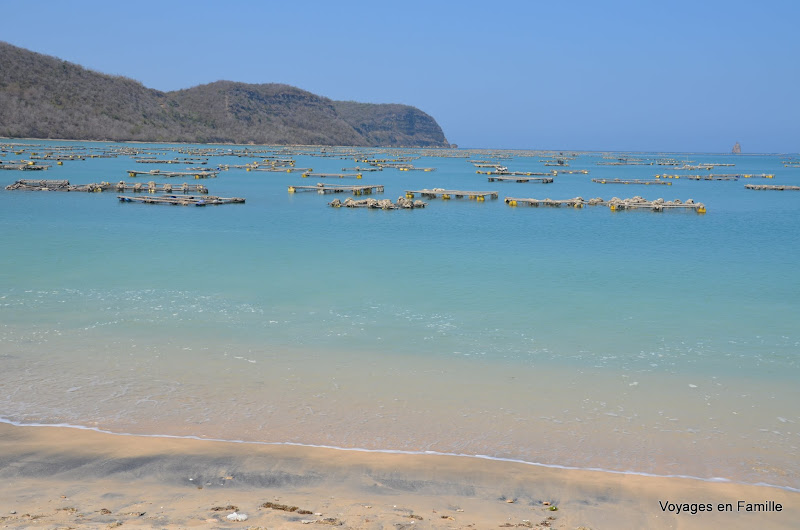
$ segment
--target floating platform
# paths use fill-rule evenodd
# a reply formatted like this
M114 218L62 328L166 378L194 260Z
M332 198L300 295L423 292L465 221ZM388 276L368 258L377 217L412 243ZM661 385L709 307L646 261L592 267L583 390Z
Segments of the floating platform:
M505 167L501 167L493 171L488 171L476 170L476 173L479 174L505 176L549 176L553 177L557 175L557 173L555 170L546 172L536 172L514 171L508 171Z
M165 195L163 196L118 196L119 202L136 202L148 204L166 204L188 206L192 205L199 206L227 204L244 203L245 198L227 198L212 196L207 196Z
M305 173L309 173L314 170L311 168L281 167L270 167L266 168L259 167L255 168L247 169L249 171L275 172L280 172L291 173L296 172Z
M556 200L548 198L544 199L505 197L504 202L510 206L517 206L521 204L525 204L536 207L542 206L553 207L558 207L565 206L577 208L581 208L587 205L595 205L604 203L603 199L599 198L585 200L580 197L569 199Z
M215 178L218 176L218 172L214 171L184 172L176 172L156 170L152 170L148 171L128 171L129 177L134 178L140 176L147 176L170 177L168 178L177 177L191 177L196 179Z
M132 192L137 193L141 192L156 193L198 193L207 194L208 190L203 184L192 184L184 183L180 185L173 186L172 184L158 184L152 181L148 182L146 186L142 183L131 184L120 181L115 185L111 185L106 182L90 185L93 186L101 186L102 190L86 190L89 191L104 191L112 189L118 192Z
M589 170L583 169L580 170L576 169L574 170L555 170L553 171L557 174L555 175L564 174L589 174Z
M401 197L394 203L389 199L376 200L371 198L369 199L357 200L349 197L342 202L338 199L335 199L329 203L329 206L337 208L341 207L356 208L364 208L390 210L399 209L411 209L424 208L428 204L420 200L412 200L406 197Z
M763 178L770 179L774 178L774 174L762 173L764 174L702 174L680 175L669 175L665 174L661 175L656 175L655 178L668 179L678 179L682 178L692 180L719 180L721 181L726 180L735 181L741 178Z
M353 168L342 168L342 171L347 171L360 173L367 172L376 172L381 171L384 169L381 167L370 167L364 168L357 166Z
M323 178L349 178L362 179L362 173L315 173L308 171L310 172L303 173L302 176L304 178L312 177Z
M544 177L542 176L538 177L516 176L506 176L495 175L487 177L489 182L519 182L523 183L526 182L530 182L553 183L555 179L551 176Z
M592 178L592 182L604 184L621 184L644 185L672 185L672 182L661 180L628 179L622 179L616 178L612 179L596 178Z
M606 203L611 211L639 209L649 209L655 212L661 212L665 210L693 210L701 214L707 213L704 203L695 203L691 198L684 202L677 199L672 201L665 201L660 198L653 201L649 201L639 196L628 199L621 199L614 197Z
M635 161L631 160L619 160L621 161L605 162L597 162L597 165L606 166L636 166L653 165L653 161L643 161L639 160Z
M50 165L38 165L31 161L11 161L7 162L0 163L0 170L10 170L31 171L46 170L50 168Z
M800 190L800 186L780 185L766 185L746 184L744 189L759 190L776 190L780 191L791 190L797 191Z
M154 182L130 184L121 181L116 184L107 182L73 185L67 180L38 180L22 179L6 187L7 190L41 191L86 192L100 192L112 190L117 192L152 193L173 193L177 192L186 193L200 193L207 194L208 190L205 186L198 184L192 184L184 183L178 187L170 184L158 184Z
M737 181L740 177L737 175L715 175L711 174L703 175L695 174L697 175L668 175L656 175L655 178L658 179L678 179L682 178L690 180L706 180L710 181L714 180L721 181Z
M71 191L71 186L68 180L41 180L21 179L12 184L6 186L5 190L43 191Z
M433 189L413 190L406 190L406 198L413 199L416 193L425 198L440 198L444 200L452 199L452 197L459 198L467 197L471 200L484 201L488 197L496 200L499 196L499 192L495 191L474 191L448 190L440 188Z
M703 214L707 212L704 203L695 203L691 198L684 202L679 200L667 201L660 199L649 201L641 197L637 196L629 199L620 199L615 197L606 202L601 198L597 198L586 200L581 197L560 200L505 197L505 203L512 207L524 204L537 207L542 206L556 207L565 206L576 208L582 208L586 206L600 205L605 204L612 211L635 209L649 209L656 212L661 212L668 209L694 210L698 213Z
M146 163L159 164L185 164L189 162L199 162L203 164L207 164L207 159L205 162L201 159L194 158L174 159L158 159L145 158L141 159L136 159L134 163L141 163L148 164Z
M383 185L348 186L326 185L318 182L315 186L288 186L288 192L291 193L307 191L314 191L320 194L337 193L353 193L353 195L365 195L375 193L383 193L384 189Z

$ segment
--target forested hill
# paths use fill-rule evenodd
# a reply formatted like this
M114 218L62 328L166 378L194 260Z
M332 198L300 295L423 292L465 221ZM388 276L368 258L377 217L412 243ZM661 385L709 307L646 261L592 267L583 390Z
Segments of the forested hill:
M334 101L291 86L278 84L251 84L221 81L173 92L163 92L148 88L131 79L94 72L72 63L0 42L0 136L92 140L286 145L290 144L317 145L448 147L448 143L440 127L431 116L411 106L395 104L372 104Z

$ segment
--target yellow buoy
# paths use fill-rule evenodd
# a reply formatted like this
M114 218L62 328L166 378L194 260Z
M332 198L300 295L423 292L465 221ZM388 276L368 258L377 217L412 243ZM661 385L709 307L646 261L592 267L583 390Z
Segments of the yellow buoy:
M63 162L62 161L58 161L57 164L58 165L63 165Z
M443 194L442 197L443 200L448 200L450 199L450 195L446 194Z
M288 192L291 193L295 193L296 190L295 189L293 186L289 186L288 188Z

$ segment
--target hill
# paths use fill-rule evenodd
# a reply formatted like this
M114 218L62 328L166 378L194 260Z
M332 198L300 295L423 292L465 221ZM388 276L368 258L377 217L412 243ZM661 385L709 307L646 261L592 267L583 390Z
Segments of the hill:
M148 88L135 80L95 72L65 61L0 42L0 136L89 140L259 144L445 147L449 145L440 127L431 116L411 106L394 104L372 104L334 101L291 86L279 84L251 84L221 81L172 92L163 92Z

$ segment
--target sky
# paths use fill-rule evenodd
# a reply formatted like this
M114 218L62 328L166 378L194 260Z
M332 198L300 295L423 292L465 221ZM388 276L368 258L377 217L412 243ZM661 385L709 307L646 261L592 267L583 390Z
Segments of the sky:
M745 153L799 153L800 141L800 0L554 1L396 1L110 0L8 0L1 2L0 41L69 61L99 72L132 78L151 88L169 92L219 80L287 84L336 100L411 104L435 118L451 143L474 148L699 152L729 152L737 140Z

